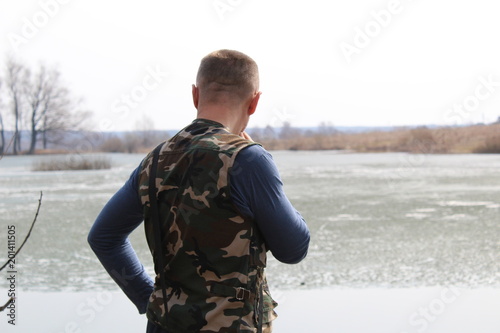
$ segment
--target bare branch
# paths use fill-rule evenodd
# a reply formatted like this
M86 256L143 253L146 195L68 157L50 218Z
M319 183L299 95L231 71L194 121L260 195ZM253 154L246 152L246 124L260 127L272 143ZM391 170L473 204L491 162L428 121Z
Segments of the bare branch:
M26 236L20 247L17 250L12 258L8 259L6 263L1 267L0 266L0 271L1 271L7 266L9 262L16 258L17 255L20 251L28 239L31 234L32 231L37 219L40 209L42 201L43 192L41 190L38 206L33 221L27 235Z
M7 302L5 305L1 306L0 307L0 312L4 311L9 305L10 304L14 301L14 299L12 296Z

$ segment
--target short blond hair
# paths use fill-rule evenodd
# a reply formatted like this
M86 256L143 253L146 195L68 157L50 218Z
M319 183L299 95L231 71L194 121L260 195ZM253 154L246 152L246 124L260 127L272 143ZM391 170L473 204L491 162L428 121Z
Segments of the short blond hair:
M259 88L259 76L258 67L255 61L244 53L238 51L224 49L210 53L202 59L197 74L196 83L202 94L211 95L216 95L220 93L225 93L237 98L244 99L254 94Z

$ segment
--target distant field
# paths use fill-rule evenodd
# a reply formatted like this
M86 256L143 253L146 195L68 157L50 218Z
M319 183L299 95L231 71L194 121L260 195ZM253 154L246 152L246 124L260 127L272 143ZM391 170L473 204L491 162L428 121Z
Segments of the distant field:
M392 131L379 130L357 133L336 132L327 134L319 134L315 133L308 135L298 133L292 137L277 139L253 138L262 143L264 147L270 150L350 150L358 152L406 152L427 154L438 153L500 153L500 123L488 125L476 125L464 127L449 127L429 128L425 127L396 129Z
M461 127L448 126L439 127L433 126L388 128L384 127L365 128L357 127L337 128L333 126L310 128L281 127L273 128L249 128L248 131L254 140L260 143L268 150L348 150L356 152L405 152L427 154L466 153L500 153L500 123L485 125L473 125ZM160 142L166 140L176 133L175 129L167 131L154 131L114 132L105 133L95 132L69 132L57 143L52 143L45 149L37 149L35 154L80 153L97 153L102 152L125 153L146 153L156 146ZM5 155L11 154L12 146L7 145ZM13 133L6 132L7 143ZM26 153L26 147L22 147L21 154Z

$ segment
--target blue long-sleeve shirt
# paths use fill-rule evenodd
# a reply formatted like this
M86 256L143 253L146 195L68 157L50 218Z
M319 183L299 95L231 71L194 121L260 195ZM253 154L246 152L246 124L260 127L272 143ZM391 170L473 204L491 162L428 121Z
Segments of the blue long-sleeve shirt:
M231 195L237 208L245 215L254 219L265 240L267 246L275 258L284 263L298 263L306 256L310 238L309 230L302 216L295 210L283 191L283 186L277 168L270 154L260 146L254 145L244 149L237 155L234 166L229 176ZM106 270L138 309L140 313L145 313L149 297L153 290L153 281L145 271L128 239L128 235L143 222L143 210L138 191L140 165L119 191L110 199L96 219L88 235L88 242Z

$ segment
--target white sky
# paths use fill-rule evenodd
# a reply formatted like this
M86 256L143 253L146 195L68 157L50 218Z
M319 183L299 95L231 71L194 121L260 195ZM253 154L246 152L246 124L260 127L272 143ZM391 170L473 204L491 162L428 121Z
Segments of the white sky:
M94 112L95 131L134 129L144 116L154 119L156 129L179 129L195 118L195 111L191 99L191 87L201 58L211 51L222 48L237 49L253 57L260 66L262 97L256 114L251 118L250 127L271 125L278 126L285 120L296 126L315 126L324 121L339 126L379 126L433 124L466 124L481 121L492 122L500 115L500 2L491 0L340 0L336 1L234 0L148 0L144 1L92 0L0 0L0 60L10 54L35 68L41 62L50 65L57 65L73 94L84 98L85 107ZM150 77L150 71L160 71L159 84ZM133 96L128 107L123 95ZM370 36L359 35L367 29Z

